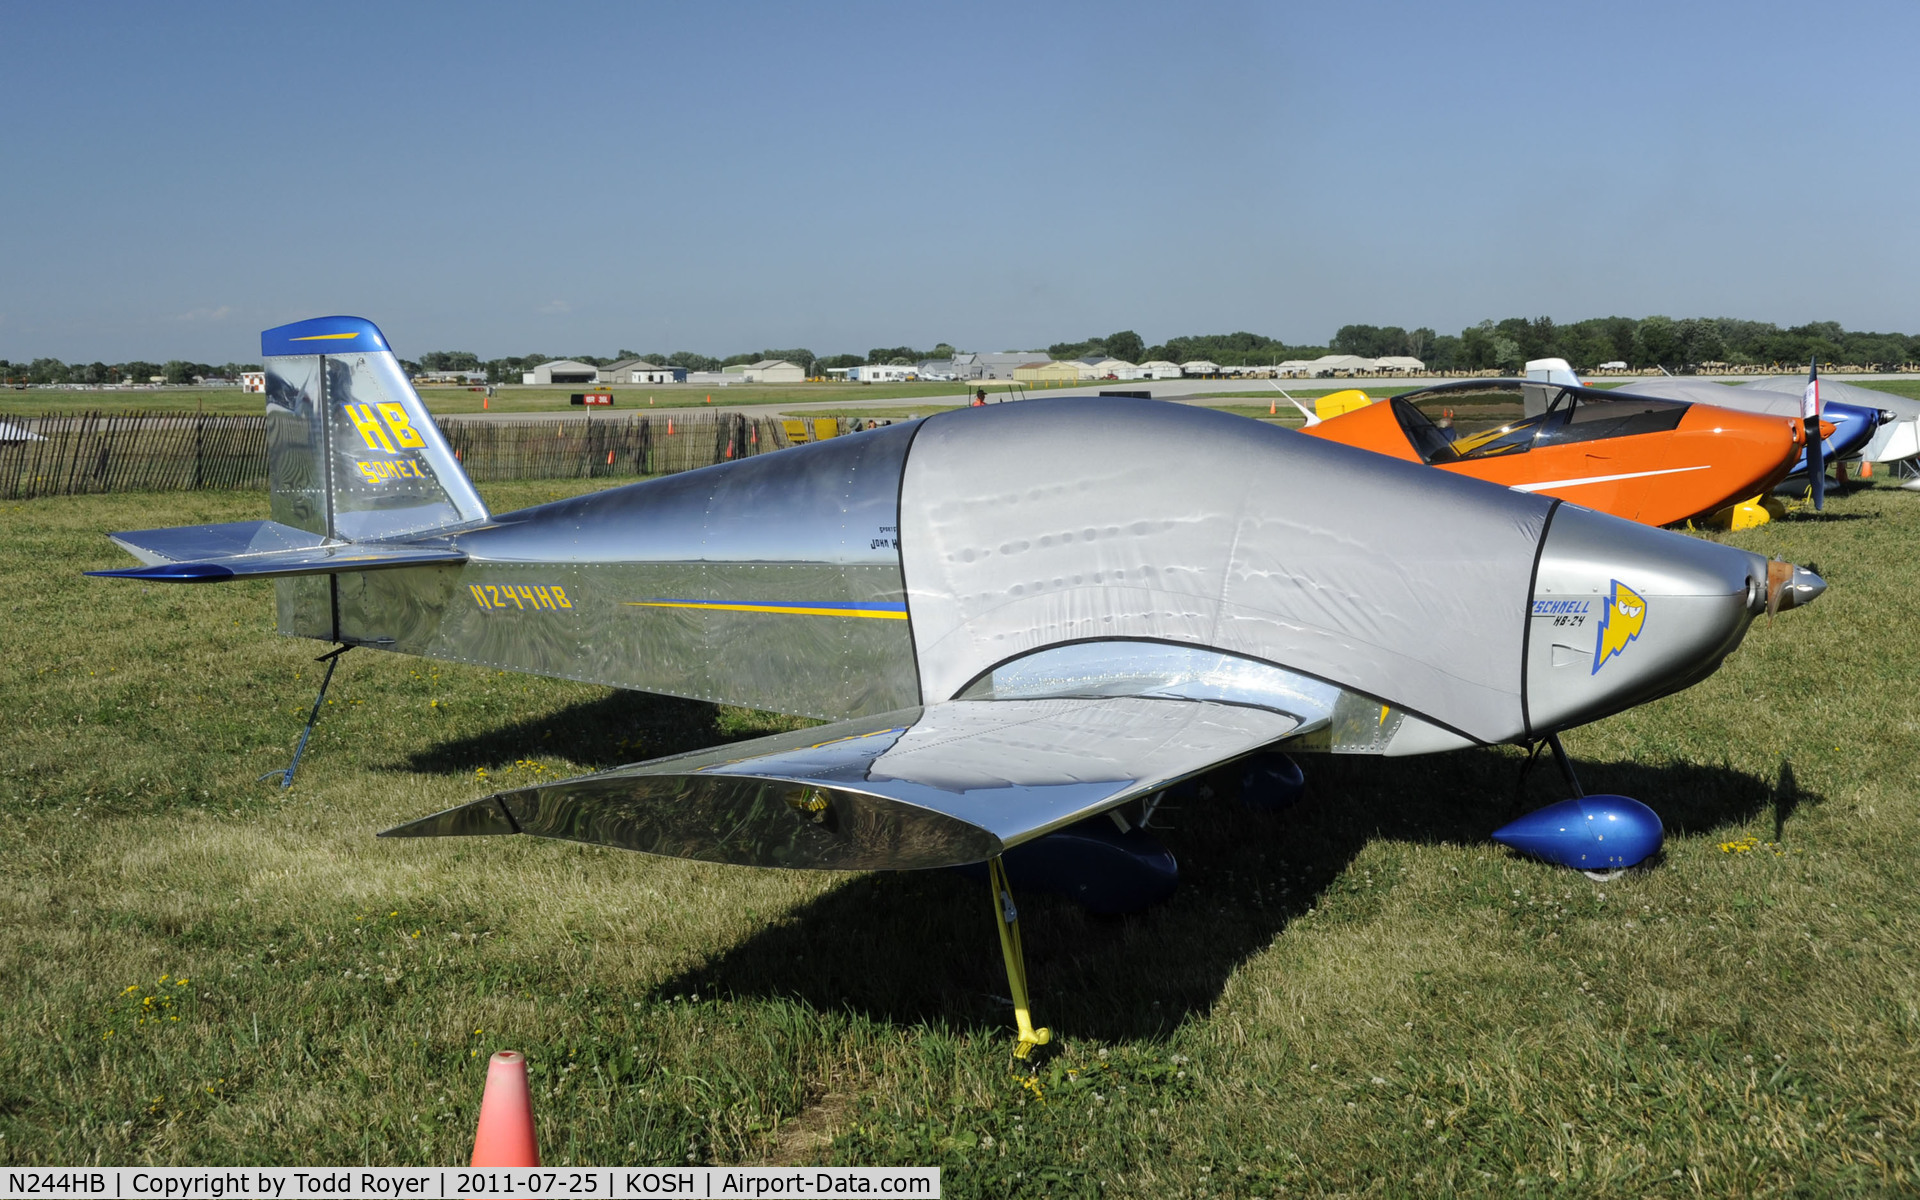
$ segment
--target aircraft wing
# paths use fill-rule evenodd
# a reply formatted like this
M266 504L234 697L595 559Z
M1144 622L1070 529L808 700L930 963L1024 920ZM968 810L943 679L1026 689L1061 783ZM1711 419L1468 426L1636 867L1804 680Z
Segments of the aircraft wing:
M824 869L911 869L979 862L1023 842L1159 789L1278 740L1301 726L1299 718L1269 710L1218 703L1130 698L952 701L762 738L495 795L383 832L386 837L526 833L672 856L743 865Z
M341 542L271 520L112 533L110 539L142 562L143 566L88 572L97 576L146 579L170 582L213 582L240 577L267 577L330 573L466 560L466 554L443 545Z

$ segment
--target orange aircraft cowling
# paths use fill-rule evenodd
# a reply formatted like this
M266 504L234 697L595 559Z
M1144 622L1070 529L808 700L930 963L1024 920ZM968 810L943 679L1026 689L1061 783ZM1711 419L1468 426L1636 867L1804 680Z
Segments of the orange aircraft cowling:
M1707 514L1766 491L1783 480L1796 459L1805 436L1795 421L1713 407L1516 380L1474 380L1440 386L1379 402L1305 428L1310 435L1471 476L1520 490L1555 496L1598 511L1652 525L1665 525ZM1525 391L1528 415L1457 437L1430 419L1416 401L1436 406L1507 394L1517 404Z

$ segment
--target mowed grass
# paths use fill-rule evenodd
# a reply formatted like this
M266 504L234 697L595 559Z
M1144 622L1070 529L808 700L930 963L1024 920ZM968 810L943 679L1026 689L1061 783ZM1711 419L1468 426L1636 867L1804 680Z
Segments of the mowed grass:
M793 726L786 718L360 651L347 655L294 789L255 780L286 761L317 684L319 643L274 638L270 584L168 587L82 578L81 570L123 562L104 530L263 516L262 496L180 493L0 503L1 828L0 1159L9 1164L465 1162L488 1054L503 1047L529 1053L548 1163L816 1162L938 1164L949 1196L1593 1195L1606 1196L1889 1195L1916 1187L1920 1096L1920 807L1915 798L1920 646L1912 635L1920 495L1869 488L1731 540L1821 567L1833 589L1813 607L1761 622L1713 679L1567 737L1589 790L1633 793L1663 813L1671 833L1660 865L1604 884L1507 854L1485 835L1520 810L1561 797L1548 767L1517 794L1518 752L1486 749L1420 759L1308 758L1309 799L1277 816L1241 808L1230 775L1165 818L1184 881L1170 904L1129 920L1099 920L1041 898L1023 905L1036 1012L1058 1040L1035 1074L1012 1063L1006 991L985 888L951 874L818 875L718 867L522 838L378 842L376 830L507 786ZM497 509L553 498L562 484L489 487Z

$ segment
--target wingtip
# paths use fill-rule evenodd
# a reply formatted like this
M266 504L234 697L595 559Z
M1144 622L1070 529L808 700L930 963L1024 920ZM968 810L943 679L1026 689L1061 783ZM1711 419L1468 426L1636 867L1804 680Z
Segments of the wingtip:
M174 563L160 565L89 571L83 574L95 577L137 579L166 582L219 582L233 578L235 573L226 567L208 563Z
M516 835L520 830L507 814L498 796L493 795L378 832L375 836L381 838Z

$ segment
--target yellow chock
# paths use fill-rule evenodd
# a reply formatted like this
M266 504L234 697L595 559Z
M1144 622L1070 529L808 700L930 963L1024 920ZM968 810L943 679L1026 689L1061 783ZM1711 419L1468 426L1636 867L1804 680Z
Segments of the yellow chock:
M994 856L988 863L990 885L993 891L995 913L1018 1031L1014 1056L1023 1060L1029 1057L1034 1047L1048 1044L1052 1040L1049 1028L1035 1028L1031 1018L1023 951L1018 923L1018 915L1000 856Z
M1716 527L1737 531L1756 527L1767 523L1776 515L1781 515L1785 510L1771 497L1756 496L1750 499L1717 511L1708 518L1708 523Z

